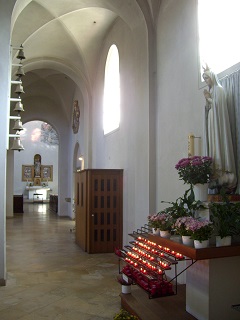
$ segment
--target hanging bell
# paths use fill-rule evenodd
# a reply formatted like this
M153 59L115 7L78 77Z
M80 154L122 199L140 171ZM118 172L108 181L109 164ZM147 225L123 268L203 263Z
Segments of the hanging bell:
M18 71L17 69L16 76L18 76L20 78L23 76L25 76L24 70L22 66L19 66Z
M24 111L23 106L23 104L19 101L18 101L15 106L14 110L12 110L16 112L20 112Z
M18 84L16 88L15 93L19 94L19 95L23 93L25 93L23 89L23 86L20 84Z
M15 123L13 129L14 130L20 131L24 129L22 125L22 121L20 119L16 119L18 120L15 120Z
M24 150L24 148L22 144L21 143L20 137L16 137L18 138L14 138L13 143L11 149L11 150L15 150L19 151Z
M17 58L18 59L22 60L26 58L25 57L23 50L23 47L21 44L20 49L18 53Z

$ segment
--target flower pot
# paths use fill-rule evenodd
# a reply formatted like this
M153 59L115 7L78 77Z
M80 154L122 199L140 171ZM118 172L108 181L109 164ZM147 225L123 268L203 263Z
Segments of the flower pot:
M160 230L160 235L162 238L166 238L170 239L171 235L171 233L167 230Z
M202 202L206 202L208 199L208 185L207 183L205 184L197 184L193 186L194 196L195 194L195 200L198 200Z
M182 242L184 245L193 247L194 242L192 238L191 240L191 236L182 236Z
M182 243L182 237L179 235L172 235L170 239L171 240L175 242Z
M152 233L155 235L159 235L160 233L160 232L159 228L152 228Z
M131 292L131 285L122 285L122 293L125 294L130 294Z
M194 247L197 249L205 248L209 247L209 238L208 240L204 240L201 242L198 240L194 240Z
M231 241L232 237L231 236L227 236L223 238L219 237L221 236L216 236L216 247L225 246L229 246L231 245Z

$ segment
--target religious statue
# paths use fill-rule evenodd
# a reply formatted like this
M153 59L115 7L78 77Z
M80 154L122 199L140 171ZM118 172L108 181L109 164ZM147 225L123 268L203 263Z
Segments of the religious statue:
M203 77L208 86L208 91L206 88L203 93L206 100L205 111L205 154L213 158L213 181L209 187L218 189L224 186L229 194L235 191L237 183L235 162L233 148L232 137L227 105L225 93L223 88L219 82L217 75L213 72L207 66L204 70Z
M79 100L75 100L74 103L73 115L72 124L73 133L75 134L78 133L79 127L80 110L79 108L78 101Z
M34 175L35 179L37 177L41 177L41 156L38 154L37 153L34 157Z

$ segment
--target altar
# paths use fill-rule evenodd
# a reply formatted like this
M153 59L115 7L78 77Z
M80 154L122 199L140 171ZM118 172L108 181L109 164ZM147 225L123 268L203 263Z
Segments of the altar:
M41 199L43 200L47 200L48 198L48 191L52 190L47 186L46 187L40 186L26 186L26 190L28 194L28 199L33 200L33 196L34 194L38 194L41 195Z

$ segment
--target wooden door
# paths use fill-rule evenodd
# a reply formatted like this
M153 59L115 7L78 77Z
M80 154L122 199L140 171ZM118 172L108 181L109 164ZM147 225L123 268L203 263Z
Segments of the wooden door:
M89 194L88 199L88 246L87 251L90 253L106 253L114 252L114 247L122 247L122 191L123 187L122 182L123 170L107 170L90 170L88 178L88 190Z

